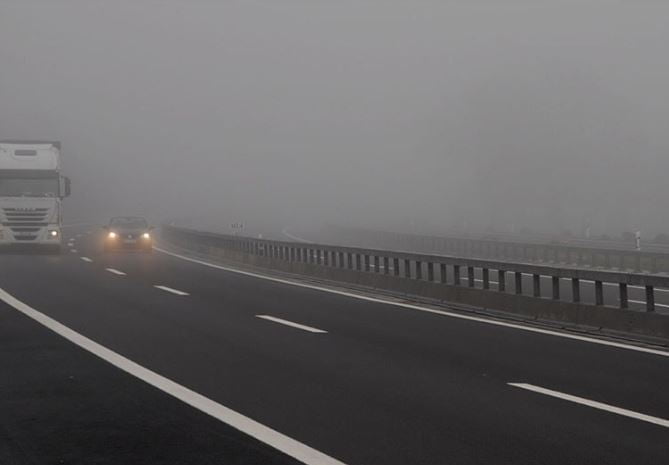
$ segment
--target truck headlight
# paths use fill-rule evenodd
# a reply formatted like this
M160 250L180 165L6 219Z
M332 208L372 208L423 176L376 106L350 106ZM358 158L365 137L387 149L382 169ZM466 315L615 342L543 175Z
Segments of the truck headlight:
M117 235L115 232L111 231L110 231L108 235L108 238L113 239L114 239L118 236Z
M150 239L151 237L149 233L147 232L146 232L142 234L142 238L146 239Z

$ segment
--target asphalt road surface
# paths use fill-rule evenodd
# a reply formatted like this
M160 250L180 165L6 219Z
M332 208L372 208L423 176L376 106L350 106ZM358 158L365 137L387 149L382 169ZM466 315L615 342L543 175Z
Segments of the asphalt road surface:
M368 465L469 464L662 464L669 455L669 358L666 353L557 333L546 333L467 318L418 306L410 307L228 271L162 252L102 254L95 229L83 226L66 230L72 244L62 256L2 255L0 259L0 376L0 463L277 464L291 463ZM25 315L41 318L49 329ZM78 346L50 330L69 336Z

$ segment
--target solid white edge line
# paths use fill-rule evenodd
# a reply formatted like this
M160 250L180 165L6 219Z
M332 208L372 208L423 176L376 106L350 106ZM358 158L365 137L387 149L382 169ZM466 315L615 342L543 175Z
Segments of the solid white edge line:
M327 331L301 324L279 318L274 317L267 315L254 315L258 318L267 320L271 321L288 326L306 331L313 333L327 333Z
M83 256L79 258L82 260L91 263L89 262L93 262L93 260L88 257Z
M375 297L366 296L310 284L308 284L237 269L211 263L179 254L154 246L155 251L187 261L209 267L239 274L289 285L321 291L344 296L366 301L384 304L391 306L410 309L460 319L509 328L519 329L524 331L570 339L628 350L662 356L669 357L669 351L665 351L584 336L566 333L529 326L484 318L424 307L419 305L400 302L395 302Z
M255 421L196 392L140 365L133 361L101 345L31 307L0 288L0 299L20 312L80 347L133 376L151 385L193 407L211 416L307 465L346 465L337 460Z
M628 299L628 302L633 303L641 304L645 305L648 303L645 301L643 301ZM669 305L657 303L657 302L654 304L656 307L669 308Z
M154 285L155 288L181 296L187 296L190 294L189 293L178 290L162 285Z
M508 385L527 390L576 403L612 413L647 422L669 428L669 420L664 419L648 415L617 407L607 404L567 394L526 383L507 383Z
M116 269L112 268L106 268L106 271L110 272L110 273L122 276L125 276L126 274L126 273Z

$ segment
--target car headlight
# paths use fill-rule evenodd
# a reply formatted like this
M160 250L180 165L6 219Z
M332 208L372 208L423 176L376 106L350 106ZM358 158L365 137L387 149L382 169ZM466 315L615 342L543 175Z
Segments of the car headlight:
M151 237L149 233L147 232L146 232L142 234L142 238L146 239L150 239Z
M117 235L115 232L111 231L108 234L108 238L113 239L114 239L118 236Z
M58 237L59 233L57 230L49 230L48 235L53 238Z

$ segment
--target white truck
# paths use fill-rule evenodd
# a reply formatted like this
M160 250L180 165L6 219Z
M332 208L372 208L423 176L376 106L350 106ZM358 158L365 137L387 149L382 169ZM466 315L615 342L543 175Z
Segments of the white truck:
M70 195L70 179L60 174L61 164L60 143L53 141L36 141L0 140L0 251L16 247L43 248L54 253L60 253L62 245L62 214L61 203L63 198Z

